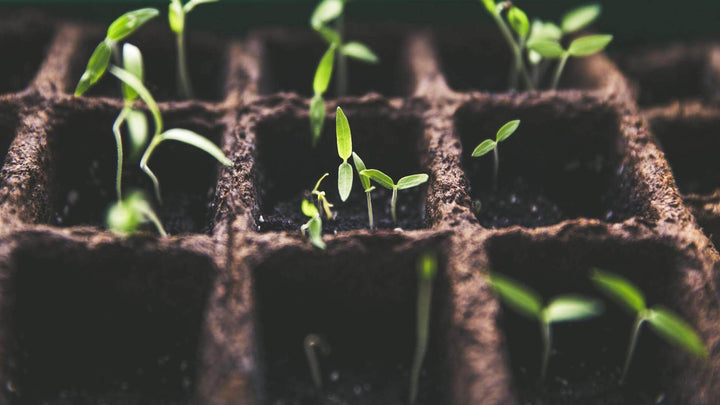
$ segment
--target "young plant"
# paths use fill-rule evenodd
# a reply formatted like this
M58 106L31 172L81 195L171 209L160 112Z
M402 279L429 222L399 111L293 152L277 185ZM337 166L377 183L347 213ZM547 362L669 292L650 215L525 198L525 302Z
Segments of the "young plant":
M325 213L327 218L330 219L333 217L333 213L331 209L334 205L329 202L324 191L319 190L320 185L325 178L330 174L326 172L317 182L314 188L310 193L317 198L317 206L318 210L322 209Z
M322 389L322 376L318 359L317 351L318 351L325 356L329 355L330 351L330 346L318 335L314 334L310 334L305 337L303 344L304 349L314 384L318 390Z
M354 152L352 153L354 165L358 174L361 183L366 195L367 206L368 212L369 226L370 230L374 230L374 222L373 217L371 192L376 188L371 185L369 177L360 173L365 170L366 170L366 166L359 156Z
M397 191L416 187L426 182L429 178L427 174L416 174L403 177L396 183L387 175L380 171L375 169L367 169L361 171L360 174L368 177L386 189L392 190L391 207L391 214L393 222L397 222L396 209Z
M304 215L310 218L307 223L301 226L301 231L304 235L307 232L310 242L316 247L320 249L325 249L326 245L322 239L322 221L319 210L314 204L307 200L303 200L302 203L301 208Z
M671 311L658 305L648 308L643 293L627 279L615 274L595 269L590 277L598 288L625 309L634 314L635 320L620 381L621 385L626 377L639 335L642 324L647 322L653 330L669 342L678 346L690 353L701 358L707 357L707 352L703 342L692 327Z
M495 188L497 189L499 168L499 161L498 144L504 141L512 135L516 131L520 124L520 120L514 120L506 123L497 131L495 140L487 139L480 143L472 152L472 157L480 157L492 151L494 155L493 176L494 181L493 183Z
M599 301L575 295L564 295L553 298L544 308L539 294L526 286L501 275L494 273L489 276L491 284L501 299L510 307L525 317L538 321L540 326L543 343L543 352L540 376L541 381L545 380L550 352L552 345L551 324L559 322L579 321L595 317L602 313L603 307Z
M180 96L186 99L193 98L193 93L189 71L187 62L185 38L185 31L186 17L197 5L216 2L220 0L191 0L183 5L180 0L170 0L168 19L171 30L175 33L176 37L177 51L177 76Z
M107 228L119 234L132 234L144 223L151 222L156 228L159 234L163 236L168 236L158 217L147 200L144 194L140 191L133 191L124 199L119 200L111 206L107 214L106 220Z
M535 40L528 43L528 48L533 51L548 59L559 59L551 86L553 90L557 89L563 70L567 61L571 57L585 57L602 51L613 39L613 35L590 35L573 40L567 49L564 49L560 43L556 41L544 39Z
M338 64L337 87L337 93L339 97L345 96L347 85L347 66L346 57L369 63L377 63L380 59L367 46L359 42L344 42L344 15L343 17L345 0L322 0L318 5L311 16L310 25L327 42L329 47L322 57L316 71L313 81L313 87L314 95L310 104L310 123L313 136L313 146L317 143L321 134L326 114L323 95L327 90L333 71L337 53ZM338 21L335 30L327 25L333 21Z
M427 252L421 256L417 263L418 281L417 316L417 339L416 348L411 370L409 397L409 401L411 405L415 403L417 397L420 374L424 357L425 357L429 337L430 315L433 283L437 273L437 259L435 254L431 252Z
M343 160L338 169L338 190L342 202L346 201L350 194L353 183L353 175L352 168L347 160L352 156L352 140L350 128L347 118L341 108L337 106L336 119L336 136L338 155Z

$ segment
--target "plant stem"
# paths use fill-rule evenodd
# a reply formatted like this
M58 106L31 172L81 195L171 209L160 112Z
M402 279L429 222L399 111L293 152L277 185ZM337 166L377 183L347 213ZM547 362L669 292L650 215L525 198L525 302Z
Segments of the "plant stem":
M322 377L317 354L315 350L316 346L325 354L330 351L326 342L320 337L314 334L310 334L305 337L303 345L313 381L317 389L322 389Z
M391 216L394 223L398 222L397 221L396 212L397 188L397 187L393 187L391 203Z
M541 382L545 381L547 370L551 347L551 335L550 324L543 320L541 323L541 329L543 344L543 354L541 366L541 372L540 376Z
M369 222L369 226L370 230L374 230L374 219L373 215L372 204L371 191L366 191L367 205Z
M153 152L156 147L161 143L163 138L159 135L155 135L152 139L148 147L141 158L140 163L140 167L150 178L153 183L155 194L157 199L160 204L162 204L162 200L160 190L159 182L157 178L153 172L149 168L147 164L149 159Z
M639 334L642 324L645 319L645 316L641 314L637 318L634 324L633 329L630 340L622 373L620 380L620 386L624 383L635 348Z
M149 209L142 210L143 215L149 220L151 221L156 228L159 234L164 237L168 236L160 220L156 214L152 209L148 208Z
M337 48L338 66L338 74L336 78L336 85L337 97L343 97L347 94L348 80L348 74L347 57ZM340 43L343 44L344 32L344 12L337 18L336 27L340 37Z
M499 154L498 149L496 144L494 149L493 150L494 157L493 174L494 180L493 184L494 190L497 190L498 185L499 167Z
M118 201L122 200L122 192L121 188L122 184L123 156L123 151L121 131L121 126L125 121L130 107L126 105L121 111L113 124L112 129L116 143L117 151L116 185L116 192Z
M556 70L551 87L552 90L556 90L558 86L562 72L568 59L570 55L568 52L565 52L559 62L557 66Z
M429 333L430 313L432 294L432 286L433 280L425 277L419 277L418 284L417 319L417 343L413 362L411 372L409 401L411 405L415 403L417 396L420 375L423 361L427 348Z
M513 36L509 28L499 13L491 13L512 52L514 57L514 68L511 72L509 84L512 85L513 79L513 75L517 75L521 76L525 85L527 90L533 90L534 87L530 78L526 70L522 55L522 51ZM514 86L511 86L509 90L515 90Z
M178 61L177 59L178 75L178 83L180 96L186 99L193 98L193 94L187 61L184 34L184 30L176 34Z

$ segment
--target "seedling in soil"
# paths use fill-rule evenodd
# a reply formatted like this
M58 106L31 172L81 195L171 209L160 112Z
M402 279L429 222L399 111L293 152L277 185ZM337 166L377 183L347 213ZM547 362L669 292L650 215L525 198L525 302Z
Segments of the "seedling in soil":
M359 156L354 151L352 154L355 167L366 195L368 213L369 225L369 229L372 230L374 229L374 224L372 206L372 201L371 192L376 188L371 185L369 177L360 173L365 170L366 170L366 166Z
M494 157L493 175L494 187L497 188L499 167L499 158L498 147L499 143L504 141L512 135L516 131L520 124L520 120L514 120L506 123L497 131L495 140L487 139L480 143L472 152L472 157L479 157L493 151Z
M143 8L126 13L114 21L109 27L107 31L106 37L95 49L88 62L86 69L80 79L75 91L75 96L79 96L83 94L103 76L109 65L112 53L116 55L116 63L121 64L118 43L126 38L147 22L159 15L158 10L153 8Z
M552 344L551 339L551 324L559 322L578 321L595 317L602 313L603 307L599 301L576 295L564 295L553 298L547 306L543 307L540 295L528 287L506 277L494 273L489 276L491 284L501 299L510 307L522 315L539 322L543 343L543 353L540 376L541 381L545 380L549 357Z
M315 74L313 81L313 87L314 95L310 104L310 123L313 136L313 146L317 143L321 134L326 114L323 95L327 90L333 71L336 55L338 59L337 94L339 98L345 95L347 86L347 66L346 57L369 63L377 63L379 59L367 46L359 42L343 42L344 30L343 16L345 0L322 0L313 12L310 22L311 27L328 43L329 47L322 57ZM335 30L327 25L333 21L337 22Z
M368 177L386 189L392 190L391 209L391 214L393 222L397 222L396 209L397 191L416 187L426 182L429 178L427 174L416 174L403 177L399 179L397 183L394 183L392 179L381 171L374 169L361 170L360 174Z
M314 188L310 193L317 198L317 206L318 210L322 209L325 213L327 218L330 219L333 217L333 213L331 209L334 205L329 202L324 191L319 190L320 185L325 178L330 174L326 172L317 182Z
M120 234L132 234L144 223L151 222L156 228L159 234L163 236L168 236L158 217L147 200L144 194L140 191L132 191L125 199L121 199L111 206L108 212L106 219L107 226L110 230Z
M420 374L424 357L426 353L429 335L430 319L430 313L433 283L437 273L437 259L435 253L429 252L422 255L418 261L417 267L418 275L417 327L417 340L415 353L411 370L409 400L411 405L415 403L417 397Z
M322 221L319 210L314 204L307 200L303 200L302 203L301 208L304 215L310 218L308 222L300 227L303 234L307 232L310 242L316 247L320 249L325 249L326 245L322 239Z
M197 5L216 2L220 0L191 0L183 5L180 0L170 0L168 19L171 30L175 33L176 37L177 51L177 69L179 92L181 97L188 99L193 97L193 91L187 62L185 38L185 33L186 17Z
M658 305L647 308L643 293L627 279L615 274L595 269L590 277L599 289L624 308L635 315L635 320L620 381L620 385L625 381L642 325L646 321L653 330L669 342L678 346L690 353L701 358L707 357L707 352L702 341L692 327L671 311Z
M557 41L542 39L532 41L528 43L528 48L533 51L548 59L559 59L551 86L553 90L557 89L563 70L567 61L571 57L583 57L592 55L601 51L612 41L613 35L590 35L573 40L567 49L563 49L562 45Z
M352 138L349 123L344 113L340 107L337 107L336 118L336 137L338 154L343 161L340 165L338 171L338 190L342 202L346 201L350 194L353 182L353 175L352 168L347 160L352 156Z
M318 390L322 389L322 376L317 353L318 351L325 356L329 355L330 351L330 347L326 342L326 341L316 334L310 334L305 337L303 344L311 375L315 386Z

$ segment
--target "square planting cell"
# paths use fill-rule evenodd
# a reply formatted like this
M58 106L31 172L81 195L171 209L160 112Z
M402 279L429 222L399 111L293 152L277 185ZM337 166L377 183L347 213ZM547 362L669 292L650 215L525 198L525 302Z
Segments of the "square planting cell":
M515 105L503 102L474 101L460 107L455 115L455 131L462 141L463 165L470 184L470 194L473 200L473 208L482 227L499 228L515 225L534 227L551 225L568 219L581 218L594 218L612 222L621 222L634 214L630 208L631 186L620 179L620 139L619 114L609 106L594 101L590 106L576 107L571 102L554 100ZM471 155L475 147L487 138L495 139L496 133L503 124L515 118L522 121L514 134L498 146L499 162L498 183L495 187L493 172L493 152L475 159Z
M259 93L265 95L280 92L294 92L307 97L313 96L313 81L316 69L328 46L318 34L308 31L270 31L258 34L263 54L261 59ZM347 95L357 96L372 92L376 92L386 96L400 96L408 94L410 85L408 64L403 46L406 38L397 31L384 29L364 31L350 29L346 35L346 41L359 41L370 47L381 60L375 65L347 58ZM332 78L325 99L338 97L339 62L336 57Z
M45 21L41 23L34 18L25 16L11 21L0 21L0 53L3 57L4 62L0 64L0 94L20 91L28 87L39 70L51 41L54 30L52 26Z
M260 404L407 404L411 366L416 343L417 280L416 259L429 247L427 241L406 245L395 240L375 239L353 244L353 248L331 251L328 256L309 251L287 250L274 253L256 267L253 272L259 364L263 370L264 390ZM419 388L418 404L443 404L449 394L449 345L446 338L452 312L448 284L442 257L433 287L428 349L423 364ZM316 390L310 373L303 342L309 334L319 335L330 348L329 354L318 356L324 390Z
M3 387L12 404L136 404L143 403L166 404L190 404L194 393L196 356L205 304L215 271L212 262L207 257L171 248L159 249L135 246L104 245L89 247L77 242L36 234L28 237L11 255L12 278L4 288L3 311L12 321L7 324L9 333L3 333Z
M323 173L329 173L319 188L326 191L328 200L335 205L336 217L329 220L323 215L323 231L327 233L357 229L367 229L369 225L366 199L351 157L348 162L353 166L354 181L352 193L346 202L340 201L337 184L337 172L341 161L337 153L334 113L328 115L321 139L316 147L312 146L308 118L304 106L297 109L286 109L263 118L254 128L257 144L257 165L256 186L260 201L260 216L256 219L261 231L298 230L307 220L300 210L302 199L307 197ZM367 167L380 169L396 181L405 175L429 172L420 166L418 159L422 134L422 119L411 112L396 110L388 106L358 106L348 106L344 111L350 124L353 140L353 149L362 159ZM372 203L376 228L391 228L416 229L425 227L424 205L426 200L425 185L411 189L398 191L397 223L392 223L390 211L391 192L379 186L372 193Z
M685 303L683 295L692 294L684 284L682 255L674 249L653 241L632 242L607 239L601 242L536 240L514 234L493 237L487 244L491 270L509 277L539 292L545 305L554 297L563 294L577 294L601 300L606 308L599 317L581 321L557 323L551 326L552 346L545 382L539 383L542 352L542 339L538 322L525 317L503 304L498 324L504 333L518 402L524 404L615 404L696 403L686 397L696 395L687 383L702 385L700 361L696 361L681 349L668 343L645 324L641 332L625 383L622 387L619 382L635 317L598 290L589 278L592 268L600 268L626 277L643 292L649 307L659 304L676 312L686 319L690 316L704 317L702 308Z
M104 228L107 209L116 201L115 183L116 151L112 125L119 111L106 105L96 107L61 107L51 126L49 137L51 153L51 223L62 226L89 225ZM212 230L215 211L215 185L220 164L203 151L180 142L166 141L157 148L148 164L159 179L163 201L162 206L154 202L155 209L167 231L172 234L183 233L207 233ZM191 109L182 109L164 114L165 128L185 128L196 132L219 144L224 129L216 124L216 116ZM151 201L155 200L151 181L138 165L139 157L133 157L124 134L125 161L123 167L123 192L127 193L134 189L142 189Z

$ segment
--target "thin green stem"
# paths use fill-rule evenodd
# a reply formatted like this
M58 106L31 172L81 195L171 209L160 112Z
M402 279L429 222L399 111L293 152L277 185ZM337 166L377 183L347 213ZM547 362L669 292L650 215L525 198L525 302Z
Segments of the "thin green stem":
M178 84L181 97L188 99L193 98L193 92L187 62L185 41L184 30L176 34L177 47L178 61L177 59L178 75Z
M338 74L336 78L336 83L337 97L343 97L347 94L348 84L348 72L347 57L337 48L338 66ZM337 18L336 27L340 37L340 42L342 45L344 38L344 12Z
M541 366L540 380L543 382L545 381L549 359L551 348L551 335L550 324L543 320L541 323L541 331L543 343L543 354Z
M116 193L118 201L122 201L122 182L123 160L123 151L121 131L121 125L124 123L129 112L130 107L126 105L122 109L113 124L112 129L116 143L117 153L116 183Z
M645 319L645 315L640 314L635 321L630 339L625 361L622 373L620 380L620 384L623 384L628 372L630 363L632 359L641 327Z
M395 224L397 222L396 209L397 191L397 187L393 187L392 193L391 206L391 214L392 220Z
M155 149L162 141L162 137L157 135L151 140L151 141L148 147L141 158L140 163L140 167L150 178L153 183L155 194L157 199L160 204L162 204L162 198L161 196L159 182L156 176L148 166L148 161Z
M499 154L497 144L496 144L493 150L494 157L493 174L494 181L493 184L494 189L496 190L498 186L499 166Z
M512 52L513 52L515 69L511 71L510 85L512 82L512 76L516 74L520 75L524 82L527 90L533 90L534 88L533 84L528 74L523 60L522 51L513 37L512 33L500 14L498 13L493 13L492 15ZM510 90L514 90L515 88L511 86Z
M371 191L366 191L367 207L368 211L369 225L370 230L374 230L374 219L373 215L372 204Z
M414 404L417 398L419 380L423 362L427 349L429 335L430 313L432 294L432 280L424 277L419 277L418 288L417 315L417 342L411 372L409 400L410 404Z
M320 336L314 334L310 334L305 337L303 344L304 349L310 370L311 376L317 389L322 389L322 376L319 363L318 356L316 352L317 347L323 354L327 354L329 352L329 348L327 344Z
M559 62L557 66L556 70L551 87L552 90L556 90L559 84L560 78L566 63L570 55L568 52L565 52Z
M164 228L160 220L156 214L152 209L148 207L148 208L142 210L143 215L155 226L159 234L164 237L167 237L167 233Z

